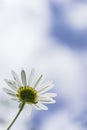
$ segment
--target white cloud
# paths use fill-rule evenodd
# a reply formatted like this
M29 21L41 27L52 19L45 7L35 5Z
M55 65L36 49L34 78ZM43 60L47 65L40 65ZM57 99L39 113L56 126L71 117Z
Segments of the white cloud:
M66 18L68 22L69 25L71 26L75 29L83 29L87 28L87 4L85 3L80 3L76 4L76 3L69 6L71 7L68 7L67 14L66 13Z
M68 113L63 111L63 112L58 113L54 113L54 115L50 116L46 119L45 120L43 124L40 129L41 130L82 130L80 126L71 120L68 114Z
M33 1L31 3L28 1L24 2L18 1L17 5L14 0L12 4L11 1L4 1L7 3L3 3L0 14L1 18L2 16L0 27L1 28L0 35L1 36L0 41L0 77L1 77L0 81L1 81L5 78L7 78L5 76L10 74L10 69L20 68L26 66L33 65L41 72L42 72L46 73L47 77L50 78L54 79L55 84L57 92L58 92L60 97L61 96L69 103L67 107L68 111L69 109L69 114L73 116L73 114L77 113L77 114L82 112L83 111L85 102L84 101L85 85L86 81L84 80L84 76L83 67L81 63L80 58L76 52L72 51L70 48L58 45L59 46L53 46L50 42L45 40L42 36L48 24L47 21L48 23L49 16L47 12L47 6L45 9L45 2L43 1L39 1L39 5L37 2ZM49 119L48 121L44 123L43 130L46 128L50 130L54 130L53 126L59 122L58 126L55 130L59 128L59 130L71 130L80 130L79 126L73 123L70 119L69 115L68 115L64 112L49 118L51 123L52 122L55 124L49 125ZM86 14L87 10L86 9L86 5L79 5L74 7L74 10L67 10L70 11L67 15L68 19L68 22L73 24L72 25L73 27L82 28L86 26L86 22L83 20L86 20ZM18 127L20 130L24 129L23 126ZM1 87L5 86L3 85L5 84L1 83ZM29 12L29 16L27 20L27 18ZM23 122L26 119L22 119ZM18 125L21 124L18 121ZM2 129L1 126L0 129ZM5 4L8 3L7 5ZM81 12L81 17L80 15ZM33 13L33 18L32 16ZM79 19L79 24L78 22Z
M77 115L81 113L84 110L85 104L84 98L86 89L86 83L84 71L84 66L82 65L82 61L81 61L79 56L78 58L78 53L77 53L69 48L63 46L57 45L57 48L55 45L53 46L49 44L49 45L47 44L41 52L41 55L37 55L36 59L38 62L37 64L35 60L34 62L36 63L36 67L42 70L48 74L49 74L50 78L54 78L55 82L55 86L57 90L58 95L62 96L67 103L67 107L71 114L71 111L73 111L72 114L72 116L77 114ZM47 47L47 51L46 49Z
M48 19L47 7L45 5L46 2L42 0L37 2L33 1L30 2L26 0L27 1L19 1L21 0L11 2L10 0L9 1L5 0L0 6L1 7L0 12L1 21L0 22L0 59L1 66L5 67L2 64L9 66L10 68L12 67L21 66L28 61L32 60L32 58L31 58L35 52L35 50L38 50L38 48L42 42L43 34L46 28L47 19Z
M11 69L17 70L21 70L21 68L27 68L27 65L30 70L32 68L29 68L32 63L32 60L34 60L35 53L38 49L42 42L42 37L46 27L46 19L48 14L45 15L44 11L44 9L46 13L46 9L47 10L44 5L45 3L43 0L38 2L32 1L31 2L27 0L25 1L17 0L19 1L8 1L6 0L0 4L0 18L1 16L0 25L0 84L1 82L0 91L0 99L2 98L7 100L12 104L11 100L1 91L4 86L5 88L4 78L11 78L11 72L10 74ZM0 129L4 130L7 126L8 124L7 120L8 121L12 120L14 116L13 113L15 114L16 108L17 110L17 105L14 106L14 110L11 104L11 106L1 104L2 99L0 102L1 106L0 113L5 113L3 117L3 114L0 118L6 121L4 125L0 125ZM19 122L13 127L23 130L25 130L25 127L23 123L27 119L26 115L23 115L24 118L21 118ZM21 120L23 125L19 125L21 124ZM3 107L5 108L7 109L3 109ZM6 111L4 110L8 110L8 112ZM29 114L28 112L27 116Z

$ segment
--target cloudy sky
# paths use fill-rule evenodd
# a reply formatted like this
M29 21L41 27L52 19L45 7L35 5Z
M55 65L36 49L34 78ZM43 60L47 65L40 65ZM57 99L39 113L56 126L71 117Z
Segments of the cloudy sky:
M11 74L11 70L15 70L20 77L20 70L24 68L28 76L32 67L36 68L36 72L39 74L43 73L46 77L46 80L53 80L55 84L55 88L52 91L57 93L58 95L56 98L57 103L52 105L48 105L49 109L48 111L36 111L33 109L31 116L29 113L29 109L27 108L23 111L18 119L12 128L12 130L17 128L23 130L67 130L86 130L87 124L87 102L86 104L87 94L87 43L87 0L38 0L38 2L34 1L25 0L0 0L0 80L1 84L0 89L0 129L4 130L13 118L18 109L18 103L11 101L10 99L2 90L3 87L7 87L3 80L6 78L12 78Z

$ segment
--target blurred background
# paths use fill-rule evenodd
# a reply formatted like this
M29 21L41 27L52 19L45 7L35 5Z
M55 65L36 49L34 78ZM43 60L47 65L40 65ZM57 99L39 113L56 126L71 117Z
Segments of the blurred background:
M16 129L27 130L87 130L87 0L37 0L39 1L31 0L33 1L27 0L0 0L0 84L0 130L5 130L8 125L18 110L18 103L10 100L9 96L4 93L2 89L4 87L8 87L4 81L5 78L12 79L11 70L15 70L20 77L21 68L25 70L28 77L32 67L34 67L37 73L46 75L46 80L53 80L55 84L55 88L51 91L55 92L59 95L55 98L57 103L56 104L48 105L49 109L48 111L37 111L33 109L31 116L29 113L29 109L24 109L20 116L15 123L12 128L12 130Z

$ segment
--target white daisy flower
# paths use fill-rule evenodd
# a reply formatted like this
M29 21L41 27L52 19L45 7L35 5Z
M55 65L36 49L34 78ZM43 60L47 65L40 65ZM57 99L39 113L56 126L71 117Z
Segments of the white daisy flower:
M43 75L40 75L36 80L35 77L35 71L33 68L30 73L29 79L27 83L25 71L23 69L21 72L21 82L17 75L13 70L12 73L14 80L9 80L5 79L5 81L8 85L10 88L11 89L3 88L3 89L7 94L11 96L12 99L17 101L19 102L19 106L20 108L22 104L24 104L23 107L26 104L28 104L31 108L32 106L38 110L44 109L42 110L48 110L48 107L45 105L43 104L49 104L57 102L52 98L58 95L55 93L45 93L49 90L52 89L54 85L52 81L49 81L41 85L41 80L42 82Z

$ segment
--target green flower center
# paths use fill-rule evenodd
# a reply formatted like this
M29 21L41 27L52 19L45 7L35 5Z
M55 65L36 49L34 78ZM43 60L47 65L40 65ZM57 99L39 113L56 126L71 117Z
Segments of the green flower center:
M31 87L27 86L23 86L25 87L20 87L18 90L17 96L19 100L20 101L24 103L32 104L36 104L38 102L38 98L37 91Z

